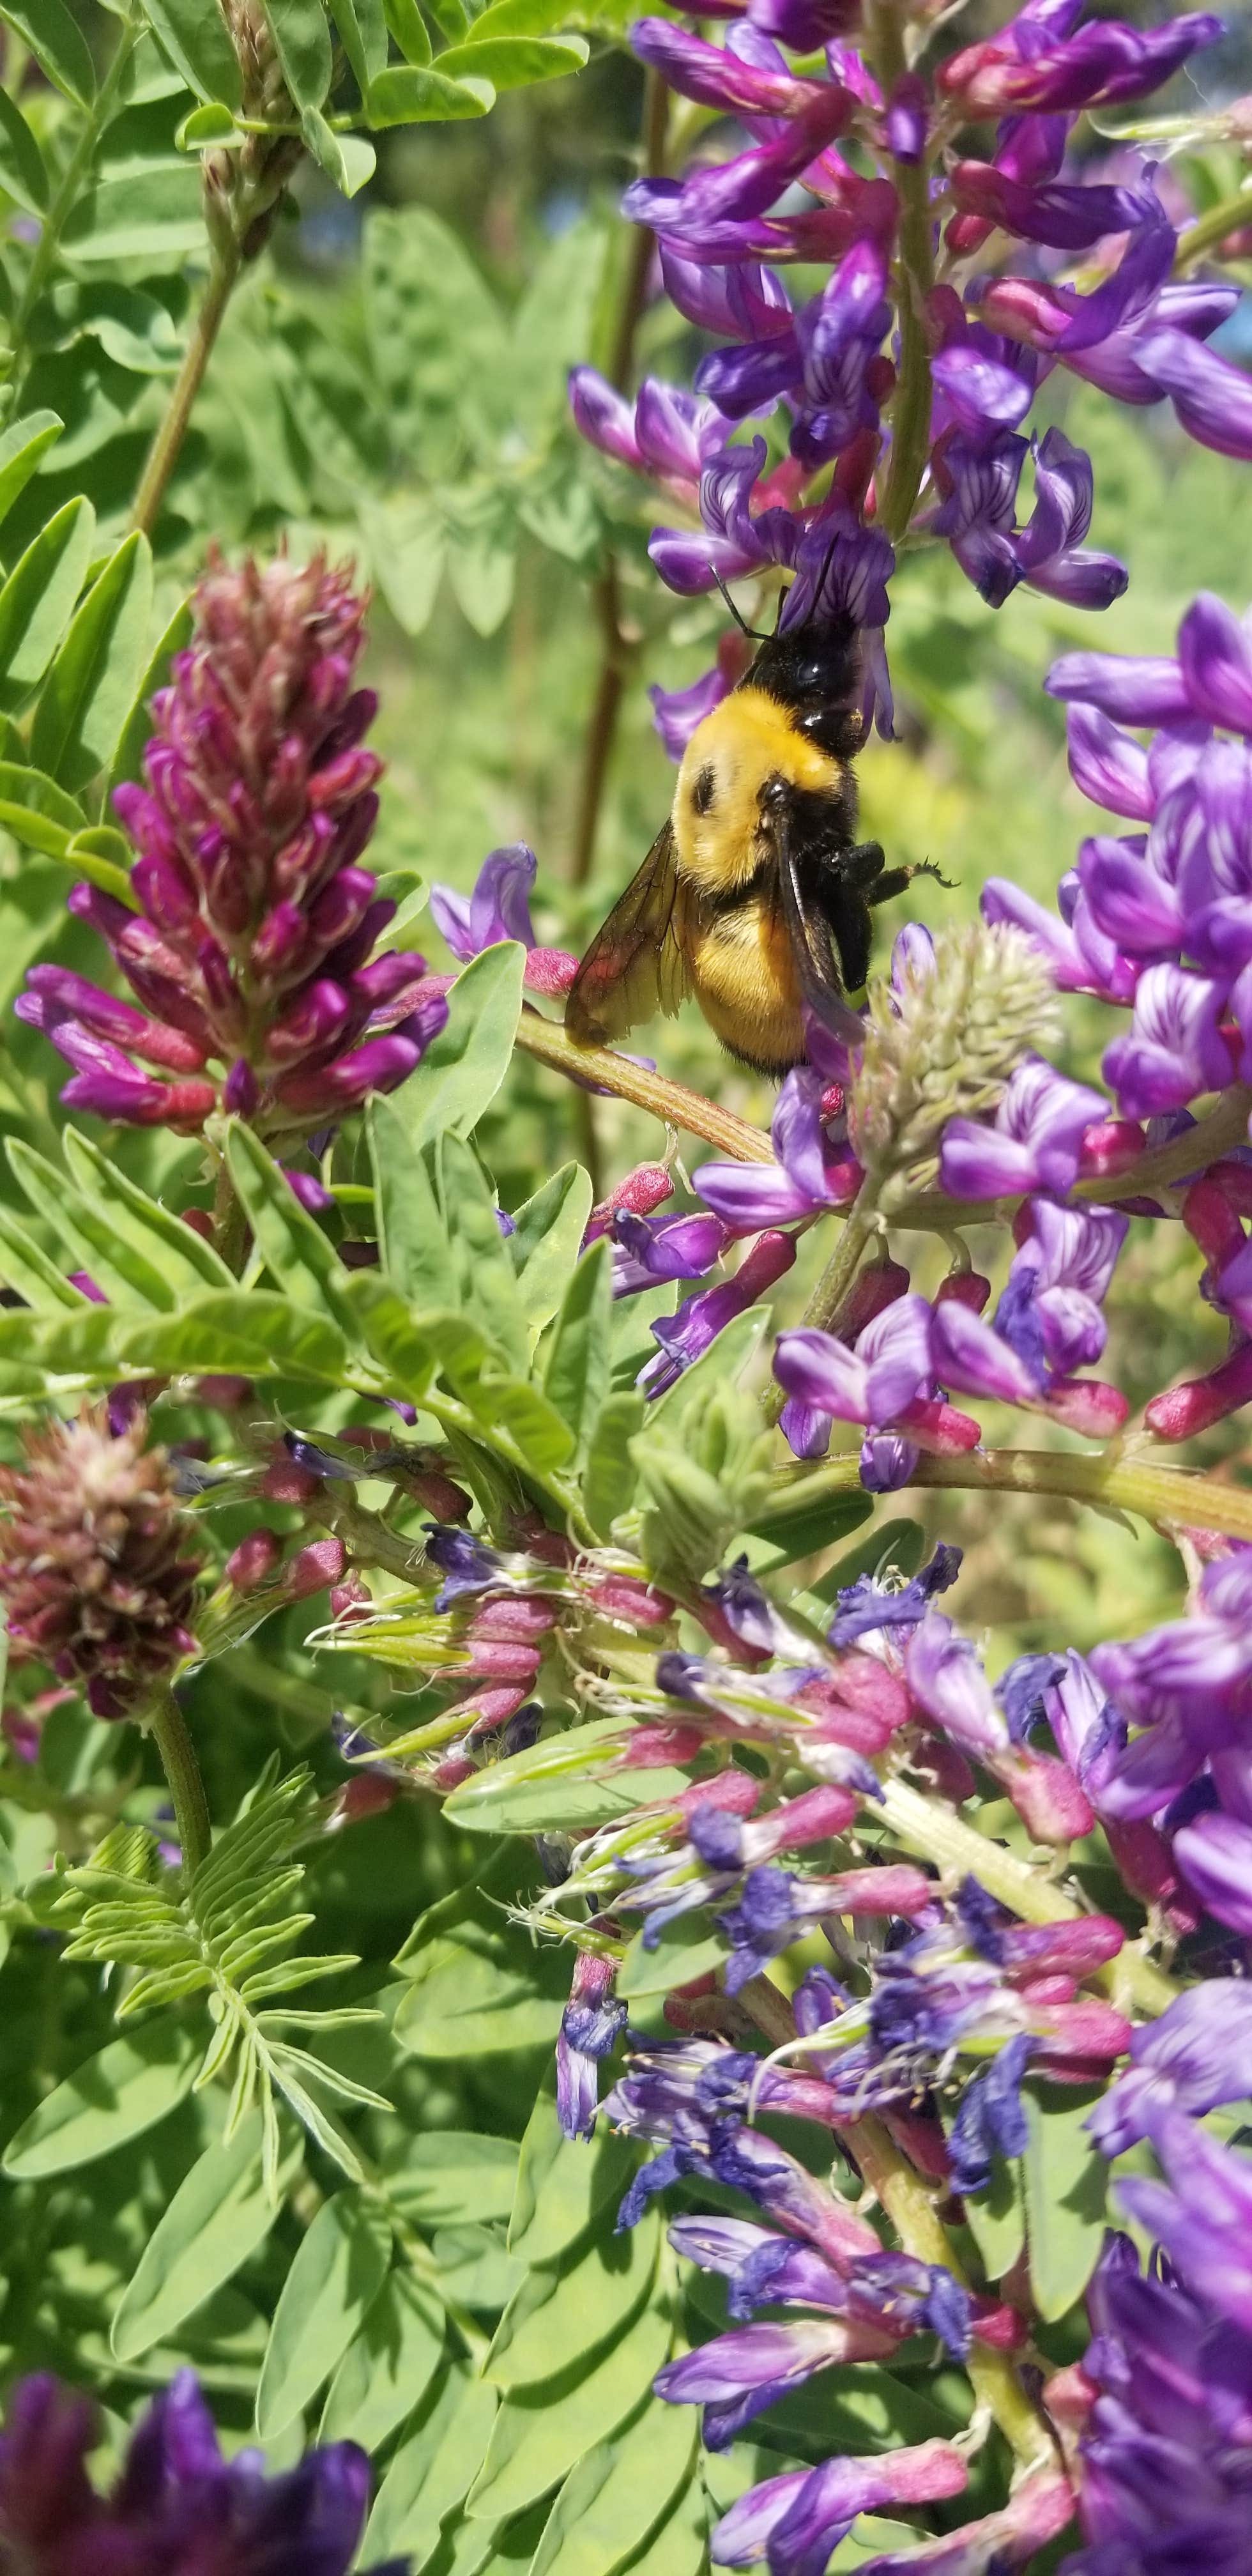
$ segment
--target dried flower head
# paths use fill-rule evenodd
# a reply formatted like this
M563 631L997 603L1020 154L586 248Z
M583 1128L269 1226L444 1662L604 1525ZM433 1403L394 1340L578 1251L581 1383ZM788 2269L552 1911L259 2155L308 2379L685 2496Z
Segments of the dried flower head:
M190 1522L179 1504L166 1453L146 1446L147 1420L141 1411L116 1438L110 1431L106 1406L86 1407L75 1420L24 1431L26 1468L0 1468L0 1499L8 1509L0 1524L0 1585L14 1658L42 1660L61 1680L84 1684L89 1705L101 1718L129 1716L147 1687L196 1645L188 1624L201 1560L193 1547Z
M268 238L284 187L300 157L301 143L297 133L259 129L294 128L298 114L286 86L269 22L258 0L219 0L239 66L242 114L250 126L242 146L209 151L203 159L204 211L209 234L219 250L228 247L246 260L257 256Z
M973 1116L994 1108L1028 1047L1046 1046L1056 1034L1055 1002L1047 965L1036 944L1013 926L980 924L898 944L892 976L871 988L864 1045L850 1103L850 1134L858 1157L869 1173L925 1180L942 1129L953 1115Z

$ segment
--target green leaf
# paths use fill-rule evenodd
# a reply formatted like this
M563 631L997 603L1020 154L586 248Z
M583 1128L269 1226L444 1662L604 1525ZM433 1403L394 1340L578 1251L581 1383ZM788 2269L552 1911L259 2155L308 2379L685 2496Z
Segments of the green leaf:
M38 217L46 213L49 195L48 173L37 141L20 109L6 91L0 88L0 185L19 205ZM19 423L18 427L25 429L29 424Z
M237 111L243 103L239 62L220 8L204 6L204 0L144 0L145 11L166 54L190 89L204 102L220 102L228 111Z
M0 825L24 846L37 849L63 861L74 836L86 828L87 818L81 806L51 779L37 770L8 762L0 763Z
M246 138L244 129L237 125L231 111L226 107L211 103L199 105L188 113L176 129L175 141L179 151L190 152L214 147L241 148Z
M388 2196L402 2215L427 2227L469 2221L488 2222L509 2217L515 2195L519 2153L517 2142L472 2131L435 2131L405 2136L398 2166L387 2174Z
M495 103L495 91L486 79L447 80L435 69L392 66L373 79L366 104L370 125L376 129L427 121L447 121L484 116Z
M110 1303L132 1308L137 1301L164 1313L179 1303L159 1264L135 1249L91 1203L78 1198L68 1189L66 1174L15 1136L5 1143L10 1165L28 1199L64 1245L73 1267L88 1270Z
M323 0L261 0L272 34L287 88L297 108L320 108L330 88L333 64L331 38Z
M50 2092L13 2136L3 2155L3 2171L13 2181L36 2181L82 2166L133 2140L165 2119L190 2090L203 2050L205 2034L170 2016L161 2016L127 2036L115 2039Z
M390 609L405 633L415 637L423 632L432 614L444 568L446 552L446 522L440 510L426 495L406 493L379 501L363 497L359 505L360 523L369 548L371 568Z
M97 825L76 833L62 854L65 864L79 875L100 886L134 913L139 909L129 870L130 851L123 835L113 827Z
M416 0L384 0L386 23L407 63L418 68L425 68L432 60L431 40Z
M423 2061L443 2061L553 2043L568 1996L568 1964L553 1948L532 1949L518 1926L466 1920L422 1949L414 1960L407 1993L396 2009L393 2030L397 2045Z
M588 1249L572 1272L547 1355L543 1389L574 1435L576 1461L585 1456L592 1430L608 1393L611 1369L612 1244L603 1236Z
M370 2452L376 2451L420 2401L439 2367L444 2347L445 2312L436 2295L410 2273L391 2271L354 2339L343 2356L329 2389L318 2433L319 2444L351 2439Z
M592 1427L582 1483L583 1508L597 1536L607 1540L616 1516L630 1507L637 1480L637 1471L629 1446L643 1425L646 1399L634 1392L621 1392L608 1395Z
M234 1122L228 1134L226 1152L231 1177L251 1223L256 1243L277 1289L296 1304L316 1314L332 1317L349 1335L355 1333L356 1317L345 1290L345 1274L329 1239L298 1202L285 1175L249 1128Z
M383 1271L414 1306L438 1306L448 1293L452 1269L451 1248L425 1158L415 1149L403 1117L393 1097L375 1095L366 1106L366 1128L371 1157L380 1258Z
M464 616L477 634L485 639L499 630L512 602L516 573L517 535L511 495L500 488L467 499L448 528L447 567L451 587Z
M204 252L204 227L200 204L200 174L198 166L181 155L174 166L139 167L132 175L105 180L79 201L63 226L62 241L75 266L106 265L130 259L172 262L190 252Z
M15 422L0 437L0 521L5 518L50 449L62 434L63 423L57 414L47 409L34 412Z
M386 65L388 52L386 11L383 0L329 0L331 15L363 101L371 81Z
M265 2240L278 2216L278 2204L265 2189L262 2167L262 2117L258 2108L248 2112L231 2140L212 2143L189 2170L156 2225L112 2320L111 2349L119 2362L129 2363L165 2339L236 2273ZM281 2177L285 2187L294 2179L304 2150L298 2143L287 2157Z
M670 2348L671 2322L664 2304L647 2304L635 2321L592 2367L581 2361L539 2384L509 2393L500 2407L483 2467L466 2501L470 2517L496 2520L523 2508L552 2488L591 2446L607 2440L644 2399Z
M40 298L30 322L31 341L42 350L67 351L86 339L96 339L105 354L131 373L167 376L176 370L182 351L182 339L168 307L155 296L107 277L87 280L62 277ZM202 110L200 114L222 114L226 111Z
M133 702L123 724L113 756L105 797L106 811L114 789L120 783L140 780L142 773L144 751L152 733L151 700L157 688L165 684L173 656L185 648L193 630L193 613L189 602L184 602L175 612L160 639L137 686Z
M96 518L89 502L81 496L66 503L29 546L0 591L0 712L20 712L44 676L73 610L91 556Z
M82 1302L79 1292L70 1286L62 1269L6 1210L0 1205L0 1276L32 1307L39 1311L80 1311Z
M519 942L506 942L485 950L465 967L448 993L449 1017L445 1029L432 1041L420 1063L394 1100L414 1147L448 1130L467 1137L498 1092L510 1063L522 1000L522 981L526 952Z
M489 4L474 21L474 34L481 41L545 36L566 25L577 12L570 5L570 0L489 0Z
M467 446L467 428L481 414L483 386L490 383L507 338L507 324L494 297L453 230L426 209L411 205L403 210L372 212L366 225L363 274L367 327L375 377L388 406L393 446L420 458L427 478L455 470ZM403 492L386 515L401 544L415 548L420 592L432 600L438 576L430 573L428 558L436 548L442 561L444 514L429 529L422 525L431 503ZM410 619L403 608L411 570L402 559L398 578L402 621L419 627L423 623L420 598ZM383 83L437 81L438 74L417 70L384 72Z
M627 1742L619 1719L607 1719L575 1727L486 1767L461 1784L447 1799L444 1811L448 1821L469 1830L497 1833L544 1830L542 1819L546 1814L548 1830L585 1830L650 1802L673 1798L691 1786L685 1774L670 1768L643 1771L631 1769L611 1777L604 1770Z
M391 2252L391 2230L384 2216L358 2193L343 2188L323 2204L303 2238L279 2298L257 2392L256 2425L260 2440L269 2442L297 2416L335 2368L367 2316L386 2278Z
M767 1513L748 1525L749 1532L768 1543L768 1557L757 1560L758 1571L767 1572L835 1545L869 1518L874 1507L870 1496L853 1492L805 1502L803 1479L788 1496L769 1504Z
M708 2513L702 2481L698 2474L689 2480L658 2530L653 2533L643 2549L630 2558L630 2576L704 2576L708 2561Z
M373 146L363 138L337 132L316 107L305 107L301 113L301 130L305 145L311 156L345 197L352 198L372 177L377 165L377 155Z
M642 1931L630 1940L615 1988L622 1997L632 1999L670 1992L673 1988L710 1973L721 1965L729 1952L726 1940L710 1929L708 1915L700 1910L661 1925L651 1948L645 1948Z
M590 2142L565 2138L556 2109L554 2079L549 2077L540 2093L522 2139L516 2192L508 2233L509 2249L530 2266L553 2264L576 2242L608 2201L621 2198L635 2170L636 2158L627 2140L600 2123Z
M88 110L95 99L96 83L90 50L65 0L0 0L0 17L13 28L56 88L77 105Z
M397 2552L410 2556L414 2570L421 2570L437 2543L442 2522L462 2500L482 2460L496 2411L495 2391L457 2364L427 2392L416 2426L398 2450L376 2498L362 2544L363 2564L375 2564L380 2553L390 2557Z
M551 2378L621 2337L650 2292L657 2266L660 2221L654 2203L635 2227L615 2237L611 2209L606 2211L602 2227L582 2252L559 2267L530 2269L505 2311L483 2367L484 2376L505 2390L517 2390Z
M31 733L31 750L34 763L73 791L110 764L144 666L153 591L151 548L145 535L138 530L124 540L85 597L54 660L40 696Z
M684 1418L702 1405L709 1391L741 1376L755 1355L769 1325L769 1311L758 1305L734 1317L703 1354L685 1371L670 1390L648 1407L648 1419L663 1421L667 1432L675 1433Z
M511 401L535 441L551 434L566 409L568 370L585 355L593 336L596 300L606 263L606 236L598 220L585 220L566 229L545 250L512 317L510 359ZM527 519L544 541L579 559L599 528L594 510L563 455L546 497L534 492L535 510L527 509ZM481 45L481 19L474 28L472 44Z
M965 2223L972 2234L989 2281L1000 2280L1017 2260L1025 2239L1025 2211L1021 2160L997 2157L993 2163L990 2183L984 2192L966 2194L963 2203Z
M250 1376L289 1376L342 1389L348 1365L344 1336L327 1317L313 1315L275 1294L237 1289L227 1294L209 1294L169 1317L145 1317L117 1331L116 1358L145 1373L175 1375L185 1373L238 1373Z
M480 71L498 92L527 86L581 70L587 62L590 48L585 38L573 34L561 40L517 37L479 37L476 27L464 43L447 49L439 58L439 70L448 77L458 78Z
M1022 2163L1032 2293L1041 2316L1050 2322L1062 2317L1083 2293L1099 2255L1105 2224L1108 2166L1084 2128L1098 2091L1029 2082L1022 2087L1022 2099L1028 2123L1028 2143Z
M438 2288L450 2306L501 2312L520 2285L521 2267L508 2253L500 2233L486 2227L471 2225L440 2231L434 2237L432 2251L438 2271Z
M524 1373L528 1365L529 1341L511 1259L501 1234L496 1209L474 1152L456 1131L445 1131L438 1140L439 1195L454 1262L454 1293L466 1310L478 1320L487 1338L512 1370Z
M514 1214L514 1231L506 1244L517 1277L519 1294L529 1325L537 1333L553 1318L559 1306L591 1212L592 1190L590 1175L576 1162L567 1162Z
M654 2401L646 2405L632 2424L612 2441L599 2444L576 2464L556 2498L531 2565L530 2576L612 2576L666 2517L678 2494L688 2487L698 2428L686 2409Z
M470 14L467 0L426 0L426 4L447 45L458 44L467 34L470 21Z
M157 1265L171 1293L170 1304L194 1298L208 1289L233 1291L235 1284L228 1266L209 1242L160 1205L106 1158L94 1141L70 1126L62 1138L68 1168L80 1191L133 1249Z

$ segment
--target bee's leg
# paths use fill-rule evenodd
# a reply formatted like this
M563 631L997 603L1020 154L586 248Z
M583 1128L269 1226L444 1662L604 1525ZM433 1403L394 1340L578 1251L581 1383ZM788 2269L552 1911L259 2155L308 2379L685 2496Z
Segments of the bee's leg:
M866 901L875 902L881 899L877 892L869 893L868 889L876 886L883 874L886 859L881 846L874 841L840 849L827 863L843 886L864 893Z
M902 895L917 876L930 876L945 889L952 890L954 882L944 878L934 863L924 862L889 870L883 869L865 886L864 899L868 905L876 906Z

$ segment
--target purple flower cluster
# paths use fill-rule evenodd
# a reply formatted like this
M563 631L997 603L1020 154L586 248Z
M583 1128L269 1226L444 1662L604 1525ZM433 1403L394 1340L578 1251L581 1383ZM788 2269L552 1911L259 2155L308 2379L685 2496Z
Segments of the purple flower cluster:
M241 1114L275 1133L320 1123L405 1080L446 1020L446 1002L426 984L424 959L412 952L373 953L395 909L360 863L375 823L380 762L362 741L377 706L373 692L352 687L363 640L364 603L346 577L319 556L301 568L284 559L232 569L215 559L197 591L194 639L153 701L154 733L145 757L146 786L120 786L113 800L137 852L126 899L85 883L71 893L70 910L101 936L141 1008L52 963L34 967L16 1012L46 1033L74 1068L64 1103L110 1119L195 1132L218 1107Z
M92 2403L44 2375L23 2380L10 2397L0 2440L0 2563L27 2576L180 2576L339 2576L347 2576L361 2535L370 2488L369 2459L355 2444L344 2442L309 2452L293 2469L267 2480L259 2452L243 2450L226 2462L193 2373L186 2369L152 2402L133 2433L118 2481L105 2496L96 2492L85 2465L99 2435ZM391 2561L370 2576L404 2576L403 2562Z
M625 212L657 235L664 292L685 318L719 342L698 365L693 393L649 379L630 404L587 366L575 370L570 395L583 434L686 506L688 526L655 530L649 550L664 580L682 593L778 568L794 576L781 623L844 611L864 633L865 719L891 731L891 698L881 640L895 546L907 533L941 539L993 607L1022 582L1075 606L1103 608L1126 587L1123 566L1086 545L1093 505L1091 462L1055 426L1032 440L1023 427L1041 384L1059 364L1132 404L1171 398L1189 434L1228 453L1252 456L1252 394L1241 371L1203 346L1231 310L1236 289L1171 281L1179 237L1144 165L1134 185L1085 181L1066 164L1070 138L1082 112L1148 96L1221 32L1217 18L1195 13L1147 34L1115 21L1079 25L1083 0L1032 0L992 39L952 56L935 74L893 72L885 95L873 27L850 37L849 13L791 0L747 0L719 44L658 18L636 22L633 49L678 95L731 120L747 142L728 159L700 159L681 176L640 178L626 191ZM675 755L728 683L721 669L672 698L655 691L658 727ZM814 294L795 304L778 270L795 261L829 267ZM1084 289L1041 280L1047 253L1085 254ZM987 118L998 120L990 159L963 156L960 137ZM737 426L779 414L781 434L739 440ZM1034 507L1019 522L1018 484L1033 463ZM942 225L937 264L918 247Z

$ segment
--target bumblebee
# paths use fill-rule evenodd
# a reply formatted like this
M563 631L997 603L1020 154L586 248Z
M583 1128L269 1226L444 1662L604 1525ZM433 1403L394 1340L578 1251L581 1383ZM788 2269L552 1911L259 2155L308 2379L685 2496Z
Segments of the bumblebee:
M592 1044L619 1038L658 1009L672 1014L689 994L733 1058L777 1078L804 1060L804 1009L845 1042L860 1038L863 1030L846 997L864 984L871 954L871 909L904 891L918 868L887 868L880 844L856 839L857 796L851 763L862 741L858 634L843 615L767 635L739 685L698 725L683 755L672 809L643 864L592 942L566 999L565 1025L577 1043Z

